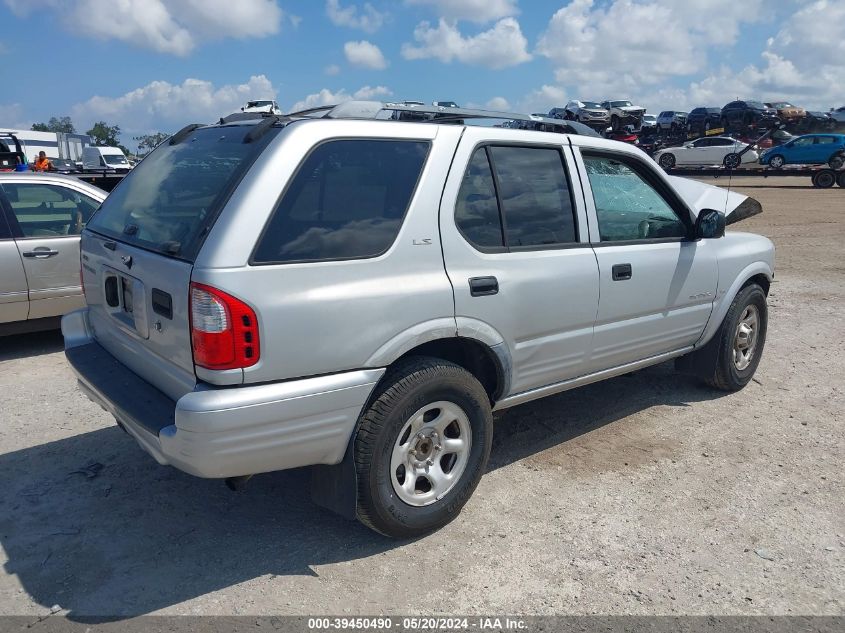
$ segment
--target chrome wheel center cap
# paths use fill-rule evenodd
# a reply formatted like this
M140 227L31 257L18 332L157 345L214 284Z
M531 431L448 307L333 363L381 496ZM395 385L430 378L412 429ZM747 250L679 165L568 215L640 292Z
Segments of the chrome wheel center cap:
M422 430L415 437L409 452L411 466L418 468L424 467L432 464L436 454L442 449L439 436L437 432L433 430Z

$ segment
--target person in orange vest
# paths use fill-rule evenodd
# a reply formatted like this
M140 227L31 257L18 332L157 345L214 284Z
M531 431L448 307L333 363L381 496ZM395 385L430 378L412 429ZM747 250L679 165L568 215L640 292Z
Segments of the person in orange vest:
M34 164L34 171L41 172L48 171L52 170L52 165L46 155L45 151L40 151L37 159Z

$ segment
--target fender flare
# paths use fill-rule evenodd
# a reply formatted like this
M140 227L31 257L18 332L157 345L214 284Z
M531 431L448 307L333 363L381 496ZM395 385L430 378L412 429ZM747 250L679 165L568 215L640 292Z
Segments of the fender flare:
M762 274L771 282L774 276L772 270L768 264L760 260L749 265L741 271L729 288L723 293L720 301L713 311L702 335L695 347L697 349L707 344L719 329L734 299L742 287L753 277Z

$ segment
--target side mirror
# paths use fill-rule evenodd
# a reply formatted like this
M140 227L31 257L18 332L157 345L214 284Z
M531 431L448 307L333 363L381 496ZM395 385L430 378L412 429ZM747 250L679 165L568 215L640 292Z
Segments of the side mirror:
M702 209L698 215L695 225L695 237L698 239L707 239L720 238L724 236L726 223L725 216L716 210L710 209Z

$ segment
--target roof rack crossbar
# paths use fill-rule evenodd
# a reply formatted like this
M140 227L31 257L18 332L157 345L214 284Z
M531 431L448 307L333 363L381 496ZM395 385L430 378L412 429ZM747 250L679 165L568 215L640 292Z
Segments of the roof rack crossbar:
M172 136L170 138L168 142L172 146L180 143L186 139L192 132L203 125L195 123L186 126L181 129Z

